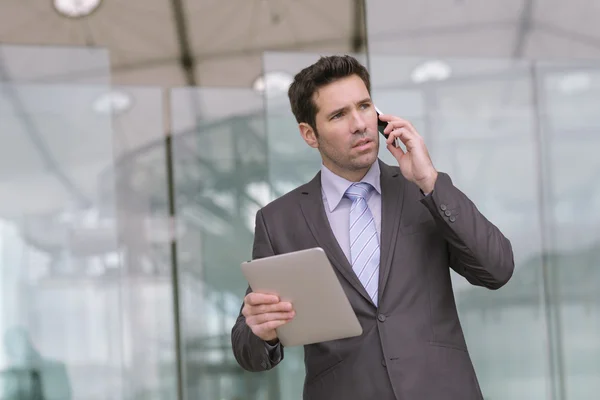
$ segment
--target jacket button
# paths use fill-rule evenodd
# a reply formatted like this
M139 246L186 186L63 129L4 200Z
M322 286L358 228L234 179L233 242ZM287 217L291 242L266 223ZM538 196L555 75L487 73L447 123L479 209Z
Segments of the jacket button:
M456 218L453 216L452 215L449 219L449 221L453 223L454 222L456 221Z
M266 365L268 364L264 361L261 362L261 367L265 369L266 369L268 365Z
M445 215L449 217L450 216L452 215L451 212L452 211L446 210L444 213Z
M445 204L441 204L443 205L440 205L440 209L443 211L446 211L447 210L447 206Z
M385 359L381 359L383 360L381 362L382 366L386 367L386 363Z
M384 322L386 320L386 316L382 314L380 314L378 315L378 319L380 322Z

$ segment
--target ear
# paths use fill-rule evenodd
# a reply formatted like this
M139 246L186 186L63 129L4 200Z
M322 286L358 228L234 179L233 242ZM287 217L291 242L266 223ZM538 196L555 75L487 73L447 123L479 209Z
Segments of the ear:
M309 146L313 148L318 148L318 143L317 136L313 128L308 124L303 122L299 124L299 129L302 137Z

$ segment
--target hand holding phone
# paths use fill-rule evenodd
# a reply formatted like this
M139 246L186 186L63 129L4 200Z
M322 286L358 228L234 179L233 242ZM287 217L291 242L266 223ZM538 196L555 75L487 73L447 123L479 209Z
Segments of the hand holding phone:
M383 114L375 105L375 109L377 113L378 119L378 129L381 134L387 139L389 135L384 134L384 131L388 123L383 121L379 119L379 115ZM399 138L396 138L394 142L396 148L399 148L401 142Z

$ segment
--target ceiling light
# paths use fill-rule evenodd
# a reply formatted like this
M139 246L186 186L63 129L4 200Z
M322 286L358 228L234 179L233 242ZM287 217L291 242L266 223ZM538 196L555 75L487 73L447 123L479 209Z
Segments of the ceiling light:
M447 79L451 74L451 69L449 65L445 62L436 60L437 61L429 61L424 63L420 65L414 69L411 75L411 79L416 83L422 83L433 80L437 81L441 81Z
M270 97L287 93L290 86L293 81L293 77L289 74L285 72L273 71L260 76L253 82L253 89L260 93L266 93Z
M572 94L579 93L585 91L589 89L591 85L591 78L589 74L585 72L576 72L574 73L567 74L560 78L558 82L558 87L561 92L567 94Z
M131 108L133 101L131 96L126 93L118 91L111 91L100 96L93 102L93 108L96 113L104 115L118 115L125 112Z
M88 16L98 8L102 0L53 0L54 7L59 13L65 16L72 18L78 18Z

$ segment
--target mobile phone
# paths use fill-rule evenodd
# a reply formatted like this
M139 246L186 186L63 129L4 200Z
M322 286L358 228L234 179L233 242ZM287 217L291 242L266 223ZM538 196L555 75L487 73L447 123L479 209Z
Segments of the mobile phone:
M378 129L381 134L387 139L389 135L385 134L384 131L388 124L388 123L383 121L379 119L379 115L383 114L375 105L375 109L377 113L378 119ZM396 138L394 142L395 143L395 147L399 148L401 142L399 138Z

